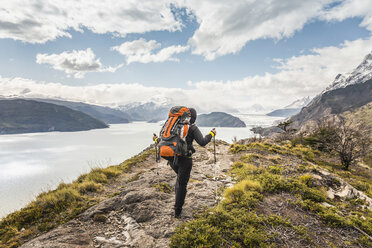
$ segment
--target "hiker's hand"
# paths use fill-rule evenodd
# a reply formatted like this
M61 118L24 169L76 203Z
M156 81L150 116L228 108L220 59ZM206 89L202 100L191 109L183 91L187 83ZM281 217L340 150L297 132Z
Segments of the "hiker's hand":
M210 133L212 136L213 138L216 134L216 131L214 127L210 132Z
M156 141L157 137L158 138L156 134L154 134L153 137L153 141Z

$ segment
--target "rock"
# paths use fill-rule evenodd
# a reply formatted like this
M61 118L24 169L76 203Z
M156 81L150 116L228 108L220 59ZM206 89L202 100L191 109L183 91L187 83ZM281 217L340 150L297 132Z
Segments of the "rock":
M95 216L96 215L101 215L110 211L118 209L124 205L123 200L121 196L120 195L105 200L98 204L90 208L79 216L82 220L87 220Z
M326 202L322 202L321 204L326 207L332 207L334 206Z
M124 242L116 239L116 237L113 237L109 239L107 239L103 237L96 237L95 240L96 241L99 243L104 243L112 245L114 247L122 247L124 244Z
M33 240L22 245L21 247L27 248L31 247L56 248L54 247L78 248L93 247L93 243L91 238L87 232L84 229L75 227L64 227L62 226L58 228L40 236Z

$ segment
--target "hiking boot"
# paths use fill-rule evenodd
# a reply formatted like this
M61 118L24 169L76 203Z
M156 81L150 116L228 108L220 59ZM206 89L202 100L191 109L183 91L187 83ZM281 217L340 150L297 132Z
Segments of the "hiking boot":
M182 209L177 209L176 208L174 217L178 219L180 218L182 213Z

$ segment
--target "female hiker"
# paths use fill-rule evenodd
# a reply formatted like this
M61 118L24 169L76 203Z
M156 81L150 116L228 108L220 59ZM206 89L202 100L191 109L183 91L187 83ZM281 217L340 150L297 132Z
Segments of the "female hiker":
M201 132L195 123L197 116L196 110L192 108L188 108L189 112L191 113L191 117L189 122L187 135L186 135L185 139L187 146L187 150L185 155L178 156L174 162L175 157L168 160L170 165L177 175L175 190L175 203L174 208L175 212L174 216L177 218L180 218L182 211L187 190L187 185L190 177L190 173L192 168L192 155L195 151L193 144L194 139L201 147L207 145L216 134L216 132L214 129L205 136L203 136ZM158 144L161 140L154 134L153 140Z

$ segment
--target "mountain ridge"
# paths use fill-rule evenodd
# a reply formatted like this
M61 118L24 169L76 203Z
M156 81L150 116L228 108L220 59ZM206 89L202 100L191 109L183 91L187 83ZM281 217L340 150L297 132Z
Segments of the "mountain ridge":
M39 132L62 131L81 131L99 128L105 128L109 127L105 123L86 114L66 107L48 103L40 102L33 100L13 99L11 100L0 100L0 134L13 134L20 133Z
M361 63L350 73L346 73L345 75L341 74L338 74L332 84L326 88L327 89L322 92L322 94L328 91L331 91L339 88L343 88L347 86L365 82L371 79L372 79L372 50L370 53L366 55Z
M196 123L197 125L203 127L246 127L246 124L241 120L239 118L224 112L212 112L208 114L201 114L197 116Z
M131 121L129 115L119 110L105 106L94 105L82 102L76 102L65 100L53 99L49 99L35 98L33 100L55 104L67 107L71 109L79 111L87 114L95 118L103 121L107 124L111 124L128 123Z
M363 61L351 72L344 75L339 74L331 85L325 90L311 100L311 102L297 114L288 118L292 122L291 126L297 129L304 131L312 128L316 124L315 122L325 118L330 118L334 115L339 115L346 111L350 111L372 102L372 52L365 56Z
M270 112L265 115L271 116L284 117L289 117L296 114L300 112L302 108L306 106L311 102L311 98L308 96L303 98L295 100L295 101L285 107L281 109L277 109Z

